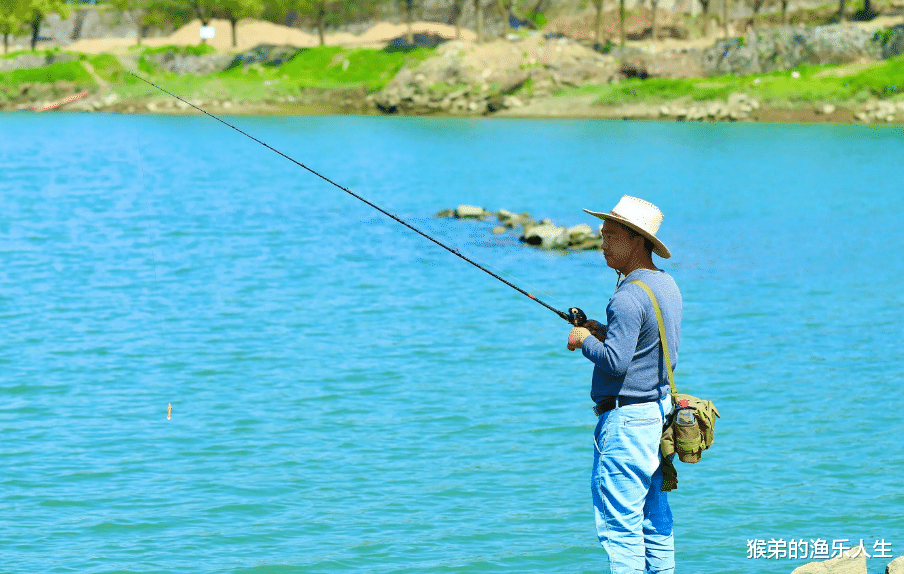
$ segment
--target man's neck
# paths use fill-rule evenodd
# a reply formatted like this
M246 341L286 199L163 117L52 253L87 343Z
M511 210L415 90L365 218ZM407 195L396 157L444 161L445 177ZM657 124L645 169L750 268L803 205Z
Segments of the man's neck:
M640 261L635 261L628 264L621 272L625 276L639 269L645 269L654 271L658 270L652 262L652 260L642 260Z

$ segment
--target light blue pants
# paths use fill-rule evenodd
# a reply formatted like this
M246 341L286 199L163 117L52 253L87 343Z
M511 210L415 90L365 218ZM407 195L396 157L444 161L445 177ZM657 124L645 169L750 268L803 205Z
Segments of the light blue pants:
M659 448L664 419L672 412L671 396L667 395L660 401L630 405L614 409L600 415L595 432L595 450L592 477L592 491L598 537L608 556L611 574L673 574L675 566L672 516L665 492L661 491L663 477L660 465Z

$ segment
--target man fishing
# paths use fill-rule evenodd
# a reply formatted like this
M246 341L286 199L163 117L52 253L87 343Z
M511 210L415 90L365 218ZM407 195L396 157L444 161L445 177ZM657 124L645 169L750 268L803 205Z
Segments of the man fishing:
M619 282L607 308L606 326L588 321L583 311L575 306L563 312L508 281L453 248L352 191L222 119L130 72L133 76L244 135L373 208L538 303L575 326L569 334L568 350L580 349L594 365L591 394L598 420L594 438L595 446L592 487L598 536L609 557L611 573L674 573L674 550L671 514L663 487L659 447L664 422L672 412L667 372L665 368L656 315L652 301L637 281L644 281L660 303L673 369L677 361L682 306L680 293L673 279L653 264L652 253L668 259L671 253L656 236L663 217L656 205L625 195L610 213L585 211L602 219L603 251L608 265L626 278Z
M585 327L574 327L569 334L568 350L581 349L584 356L594 364L591 394L598 420L594 434L595 449L592 476L592 493L598 537L607 553L612 574L645 573L673 574L675 568L672 517L663 483L659 446L664 424L672 411L670 389L653 301L636 281L644 282L654 293L660 307L673 369L677 363L682 307L681 295L673 278L653 264L652 253L668 259L671 253L656 235L663 218L661 211L650 202L624 195L610 213L584 211L602 219L603 252L608 266L624 276L607 306L605 330L597 330L596 337Z

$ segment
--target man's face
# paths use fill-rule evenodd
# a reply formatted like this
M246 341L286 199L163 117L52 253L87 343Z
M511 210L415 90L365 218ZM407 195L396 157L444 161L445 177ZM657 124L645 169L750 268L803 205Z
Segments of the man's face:
M619 224L606 220L603 225L601 232L603 240L602 249L608 266L616 270L623 270L629 262L633 251L636 246L630 234L626 228Z

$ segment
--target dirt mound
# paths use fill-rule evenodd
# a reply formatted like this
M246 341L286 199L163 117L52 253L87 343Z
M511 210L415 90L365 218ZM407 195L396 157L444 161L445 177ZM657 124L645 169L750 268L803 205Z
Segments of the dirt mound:
M123 53L127 51L127 48L135 43L133 39L127 38L100 38L98 39L83 39L65 46L65 50L75 52L91 54L110 53Z
M319 37L297 29L260 20L245 19L238 22L236 29L237 46L233 47L231 25L227 20L215 19L208 24L214 28L215 36L206 42L219 51L245 51L261 44L287 45L301 48L319 46ZM381 21L360 35L339 32L325 35L325 44L355 47L383 47L392 39L405 35L408 29L406 24L395 24ZM195 19L166 37L144 39L142 44L153 47L171 45L183 46L200 44L201 21ZM67 50L86 53L123 52L136 42L128 38L83 39L68 46ZM439 23L418 21L412 24L412 33L431 34L448 39L456 39L455 27ZM472 30L461 29L461 39L470 42L476 40L476 35Z
M288 45L298 47L307 47L316 46L319 42L317 37L296 29L271 23L266 21L245 19L238 22L236 28L236 34L237 46L232 47L231 26L227 20L215 19L208 24L215 29L215 36L206 42L218 50L246 50L262 44ZM200 34L201 22L196 19L180 28L168 37L145 41L149 45L195 45L200 43Z

